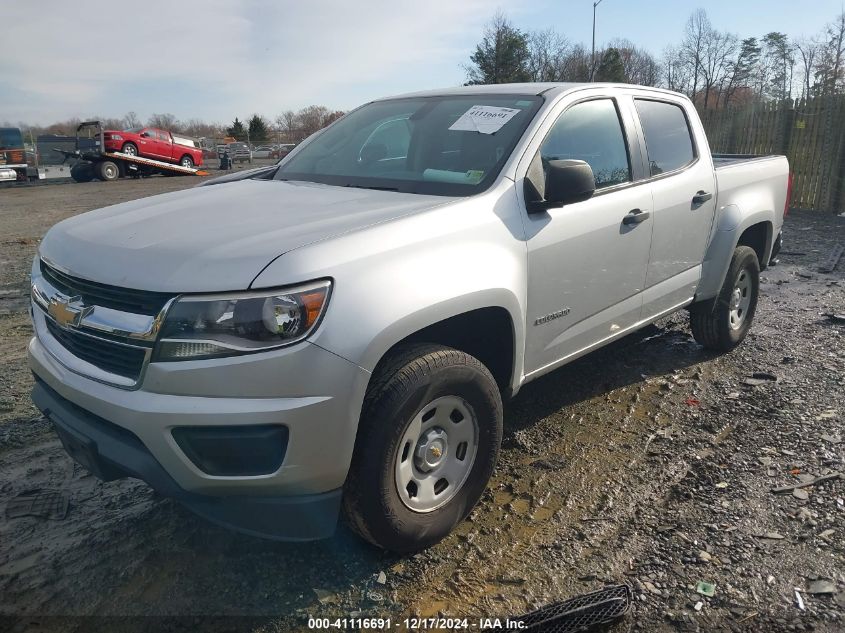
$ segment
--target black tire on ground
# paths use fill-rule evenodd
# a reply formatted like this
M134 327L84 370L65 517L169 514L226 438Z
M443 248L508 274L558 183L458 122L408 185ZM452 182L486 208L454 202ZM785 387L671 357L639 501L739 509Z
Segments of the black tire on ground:
M488 369L477 359L461 351L434 344L414 344L398 348L383 361L372 379L363 405L352 463L345 487L343 503L345 518L352 530L374 545L394 552L412 552L431 546L442 539L470 513L485 489L494 469L502 437L502 402L498 386ZM423 512L412 510L400 497L397 481L398 462L408 451L405 434L412 420L423 413L434 415L426 410L436 399L449 396L458 398L475 417L477 448L466 477L443 505ZM459 456L461 445L444 448L443 456L452 451ZM473 422L465 419L455 424Z
M180 160L180 166L188 168L192 168L194 167L194 163L192 159L189 155L184 155Z
M122 153L129 154L129 155L138 156L138 149L136 145L132 142L128 142L123 145L121 149Z
M725 352L733 350L743 341L751 327L756 310L759 291L759 276L760 268L757 254L751 247L739 246L734 251L726 277L718 296L714 299L691 305L690 319L693 336L698 343L709 349ZM746 297L748 302L744 309L735 310L737 303L742 303Z
M93 165L89 163L79 163L70 168L70 175L74 181L83 183L92 181L94 178L94 174Z
M120 170L117 164L112 161L101 161L96 167L96 174L99 179L105 181L112 181L117 180L120 176Z

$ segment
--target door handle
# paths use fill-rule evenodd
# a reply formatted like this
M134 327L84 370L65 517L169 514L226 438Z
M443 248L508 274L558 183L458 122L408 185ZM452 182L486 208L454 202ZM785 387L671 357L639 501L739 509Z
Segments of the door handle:
M638 224L644 221L650 217L650 212L641 210L637 208L632 210L627 214L623 218L622 224L627 225L631 225Z
M697 205L701 205L713 198L713 193L707 192L700 190L693 196L692 200L693 204Z

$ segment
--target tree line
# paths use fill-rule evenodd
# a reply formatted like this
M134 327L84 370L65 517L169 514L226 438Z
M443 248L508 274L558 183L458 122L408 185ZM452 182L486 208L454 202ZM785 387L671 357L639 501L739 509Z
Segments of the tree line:
M658 56L626 39L613 39L594 53L584 44L571 41L553 28L539 31L525 31L518 28L501 12L496 14L486 26L481 39L464 68L467 84L482 84L537 81L568 82L609 81L662 87L685 93L703 108L719 108L755 100L804 98L845 93L845 10L813 37L791 38L781 31L743 38L714 27L705 10L699 9L690 16L679 41L669 46Z
M221 139L229 135L240 141L248 141L254 144L275 142L284 143L297 143L342 116L344 112L313 104L296 111L288 110L277 115L272 121L261 115L255 114L243 122L237 116L231 124L211 123L195 118L181 120L171 113L154 113L144 123L135 112L129 112L122 118L92 116L88 120L100 120L105 129L123 130L145 126L154 127L197 138ZM27 138L51 134L73 136L82 119L72 118L46 126L36 126L23 123L1 123L0 127L20 127Z

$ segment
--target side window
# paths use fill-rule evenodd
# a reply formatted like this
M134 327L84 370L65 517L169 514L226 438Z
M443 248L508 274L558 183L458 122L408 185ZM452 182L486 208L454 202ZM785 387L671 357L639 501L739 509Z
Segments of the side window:
M544 164L550 160L574 159L586 161L593 170L597 189L631 181L631 172L626 144L617 110L613 99L606 98L583 102L573 106L560 115L541 147L540 152Z
M407 118L388 120L380 125L369 135L361 150L361 155L372 153L379 156L378 160L401 158L406 158L411 138L411 131Z
M682 168L692 162L695 156L691 133L686 116L680 106L665 102L640 99L636 99L635 104L645 137L650 172L652 176Z
M159 140L162 141L170 143L170 138L169 134L165 132L160 131L158 132Z

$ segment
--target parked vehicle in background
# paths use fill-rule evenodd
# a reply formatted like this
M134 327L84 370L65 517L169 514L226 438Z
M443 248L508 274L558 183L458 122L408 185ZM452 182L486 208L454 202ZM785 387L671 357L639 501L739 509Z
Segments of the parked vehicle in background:
M124 131L104 130L105 151L120 152L133 156L138 156L181 165L188 168L203 165L203 153L197 142L192 139L175 135L168 131L150 127L136 127Z
M0 128L0 182L9 181L26 181L28 177L27 170L27 156L22 134L20 128Z
M407 553L442 540L474 508L494 469L502 437L503 403L527 383L668 314L687 308L695 340L707 349L729 352L745 339L757 309L759 274L777 254L789 198L789 165L784 157L712 156L693 102L672 91L623 84L524 84L462 87L373 101L312 136L280 164L224 176L192 189L122 204L66 219L46 233L32 267L32 311L35 335L29 347L36 405L52 420L69 453L100 478L137 477L214 521L257 535L300 540L331 535L340 511L360 537L383 548Z
M297 144L281 144L274 153L271 157L278 159L284 158Z
M272 146L268 145L264 145L258 146L252 151L252 158L272 158L275 153L277 153L277 147Z
M240 142L233 142L228 145L229 156L233 162L238 162L242 163L247 162L252 163L253 154L251 149L246 143Z

